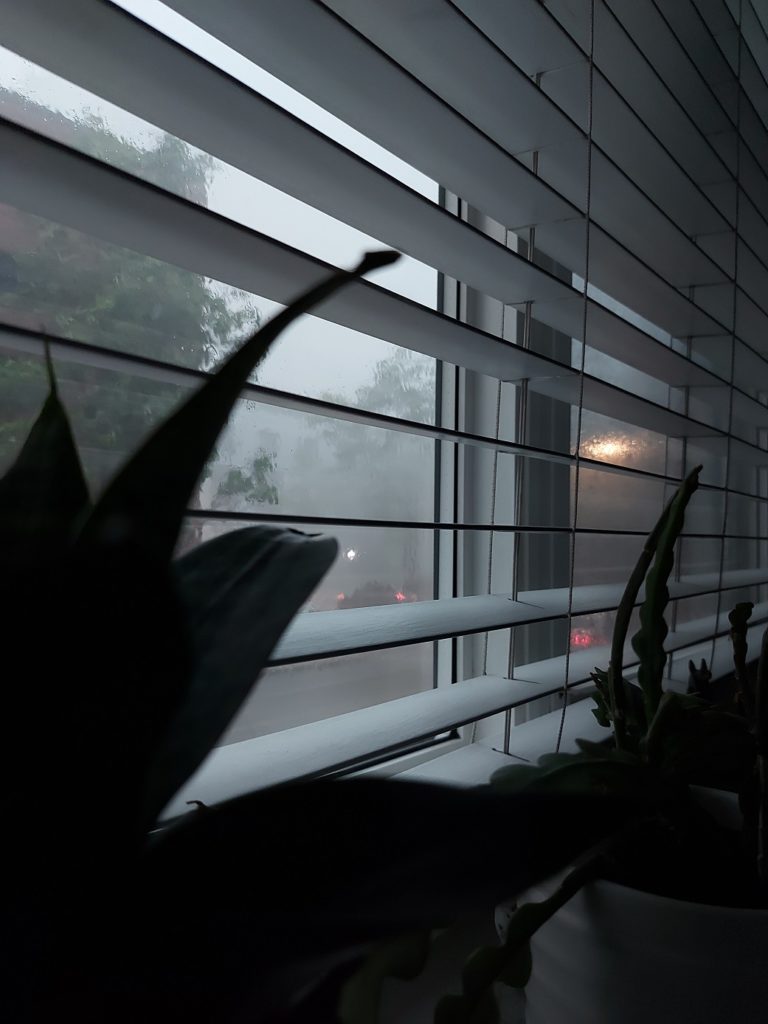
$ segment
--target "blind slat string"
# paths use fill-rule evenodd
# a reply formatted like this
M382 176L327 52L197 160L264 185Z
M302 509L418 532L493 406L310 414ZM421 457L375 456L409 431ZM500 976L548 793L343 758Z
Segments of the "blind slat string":
M730 363L730 378L731 386L728 390L728 422L726 440L725 473L725 489L723 499L723 509L718 576L719 580L716 598L716 621L719 621L723 600L723 590L722 586L725 568L725 554L729 507L729 486L731 479L731 434L733 423L733 382L735 371L737 302L737 283L739 272L739 240L741 199L741 121L743 97L742 78L742 48L745 44L741 32L743 9L743 0L738 0L738 38L736 80L736 141L735 174L736 192L735 203L733 287L731 312L732 320ZM710 660L710 666L714 661L716 640L713 636Z
M569 699L569 681L573 611L573 597L576 556L576 541L578 520L584 386L587 344L588 296L590 269L591 206L592 196L592 154L594 72L595 0L590 0L589 13L589 41L587 107L587 154L585 216L585 237L582 336L579 379L580 383L577 413L574 476L574 502L571 537L570 566L565 667L563 687L561 692L562 708L559 720L555 751L560 751Z

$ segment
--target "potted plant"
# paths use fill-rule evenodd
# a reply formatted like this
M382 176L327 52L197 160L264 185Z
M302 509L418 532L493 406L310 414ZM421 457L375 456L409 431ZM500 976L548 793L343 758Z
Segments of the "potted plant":
M747 1024L764 1020L768 987L765 960L768 951L767 799L765 762L768 740L768 640L764 640L755 684L747 669L746 631L752 605L740 603L730 615L735 669L728 688L713 686L705 666L691 665L689 694L664 692L667 584L686 507L698 484L699 466L683 482L647 540L618 608L607 670L595 670L595 717L613 731L606 744L578 740L578 754L548 753L536 765L502 768L491 781L498 791L522 794L601 794L636 799L642 792L647 808L607 839L587 845L568 871L498 910L497 921L502 945L478 951L465 966L462 994L442 998L435 1019L438 1024L493 1020L493 985L499 982L526 988L526 1024L668 1024L702 1024L732 1020ZM640 662L636 685L623 677L623 658L630 617L645 582L639 630L631 642Z
M151 1022L321 1021L350 1020L398 959L377 953L377 942L417 933L415 960L422 959L429 930L545 877L567 863L589 839L610 833L634 811L625 802L465 791L376 779L314 781L262 790L160 827L157 816L214 745L256 681L278 637L335 557L336 542L266 525L237 530L173 557L188 499L248 375L284 327L348 282L396 257L391 253L369 254L354 271L333 273L245 342L131 457L95 502L91 500L49 360L50 394L13 467L0 482L0 538L5 840L0 1001L8 1021ZM363 964L362 984L345 989L344 1010L338 1009L341 986ZM565 842L554 842L564 820L570 824ZM518 848L513 865L504 847L515 840Z

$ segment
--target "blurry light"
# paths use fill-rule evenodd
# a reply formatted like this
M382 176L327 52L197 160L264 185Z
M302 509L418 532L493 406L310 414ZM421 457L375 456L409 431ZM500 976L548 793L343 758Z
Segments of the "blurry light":
M353 561L358 557L358 553L355 549L351 548L345 551L345 556L349 561Z
M597 438L586 443L584 447L587 454L592 457L597 458L615 459L627 454L630 447L623 439L614 437L609 437L605 438Z
M624 434L607 434L586 439L582 444L581 449L583 455L591 458L618 461L632 456L639 457L647 456L649 449L649 441L647 437Z
M575 647L588 647L592 645L593 639L592 635L587 631L583 630L573 630L570 637L571 645Z
M340 601L345 600L345 596L346 596L344 592L341 592L337 594L337 600Z
M406 600L406 596L402 591L399 591L394 594L396 601L400 602L404 602Z

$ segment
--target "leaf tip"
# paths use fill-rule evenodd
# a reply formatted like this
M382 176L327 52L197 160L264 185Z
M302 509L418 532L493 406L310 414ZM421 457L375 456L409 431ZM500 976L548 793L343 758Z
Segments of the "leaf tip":
M353 272L356 275L361 276L374 270L383 268L395 263L401 258L401 254L394 250L389 249L383 250L370 251L366 253Z
M50 392L53 395L58 395L56 378L52 355L49 341L46 339L44 342L44 350L46 370Z

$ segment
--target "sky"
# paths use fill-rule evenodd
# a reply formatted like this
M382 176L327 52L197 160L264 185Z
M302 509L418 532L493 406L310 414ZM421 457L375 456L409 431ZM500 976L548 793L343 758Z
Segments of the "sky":
M352 266L366 248L381 248L381 242L218 160L209 189L208 207L337 266ZM119 0L120 6L209 60L306 122L436 202L439 188L434 182L317 105L156 0ZM373 366L395 350L388 343L315 318L306 318L286 333L260 370L260 380L268 385L314 395L330 390L353 398L356 387L370 379ZM156 133L141 120L5 50L0 48L0 84L13 87L48 106L68 112L90 111L102 115L111 127L130 138L145 141ZM433 308L436 302L436 273L430 268L408 257L374 276L375 282ZM260 296L256 304L265 317L282 307Z

